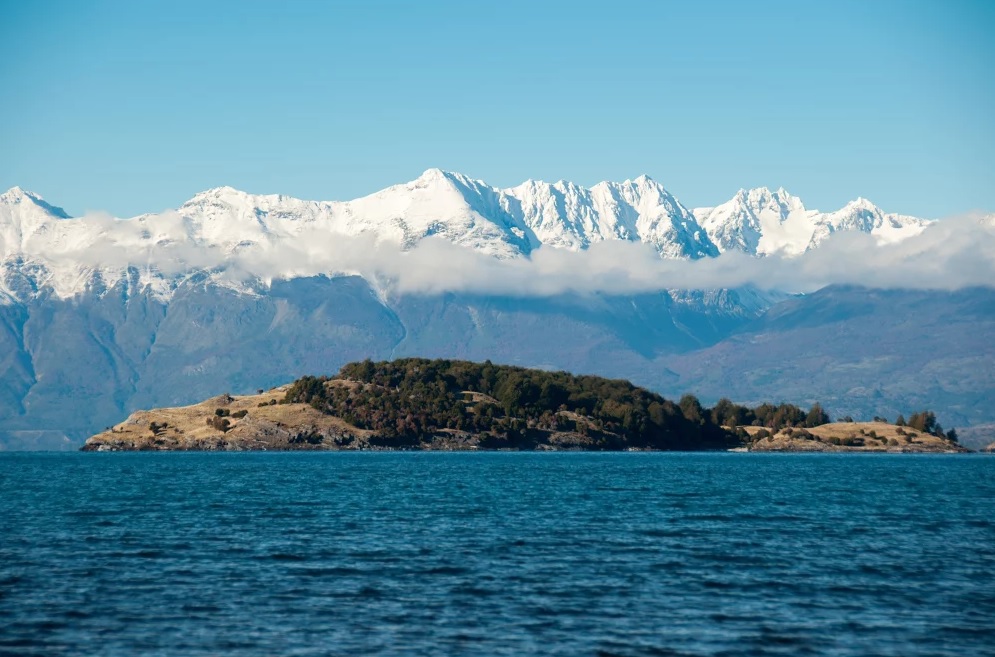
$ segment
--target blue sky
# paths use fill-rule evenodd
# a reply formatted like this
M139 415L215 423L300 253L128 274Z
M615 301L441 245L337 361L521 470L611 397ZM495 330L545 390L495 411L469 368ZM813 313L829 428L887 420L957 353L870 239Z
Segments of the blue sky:
M257 193L284 193L311 199L348 199L413 178L430 166L456 170L503 187L529 178L567 179L586 184L650 174L692 207L723 202L740 187L783 186L819 210L833 209L860 195L891 211L935 217L995 206L995 2L599 2L157 2L0 2L0 188L21 185L76 213L100 209L124 216L176 206L199 190L226 184Z

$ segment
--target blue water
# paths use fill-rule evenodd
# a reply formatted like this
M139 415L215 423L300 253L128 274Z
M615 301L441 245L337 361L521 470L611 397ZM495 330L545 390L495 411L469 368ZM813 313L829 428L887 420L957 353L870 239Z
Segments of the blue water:
M871 455L402 453L222 454L0 454L0 654L27 655L954 655L995 655L995 457Z

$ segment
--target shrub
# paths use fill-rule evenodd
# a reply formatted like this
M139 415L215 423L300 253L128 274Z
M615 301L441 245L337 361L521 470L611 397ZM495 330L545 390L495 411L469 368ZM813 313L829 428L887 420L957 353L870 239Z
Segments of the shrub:
M227 432L231 428L229 420L218 415L207 417L207 425L223 432Z
M232 418L240 419L245 417L248 415L248 411L243 409L230 414Z

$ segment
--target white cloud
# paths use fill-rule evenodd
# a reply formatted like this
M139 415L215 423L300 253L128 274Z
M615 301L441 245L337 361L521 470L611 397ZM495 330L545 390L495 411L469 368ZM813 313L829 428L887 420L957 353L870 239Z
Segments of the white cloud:
M153 269L169 277L206 269L220 271L227 280L257 278L267 281L283 278L329 274L359 274L396 294L459 292L536 297L570 293L628 294L660 290L733 288L748 285L791 292L810 292L830 284L851 284L883 288L951 289L995 284L995 229L970 217L946 219L901 242L883 245L864 233L839 233L802 256L755 258L736 252L693 261L660 259L652 246L622 241L597 242L584 252L541 247L530 258L498 259L435 237L426 238L405 252L395 243L375 240L372 235L346 236L311 225L292 237L261 234L251 244L218 246L188 241L181 216L169 213L156 216L154 224L129 219L127 231L121 231L121 220L99 217L109 230L73 248L48 252L45 259L54 271L70 272L80 264L99 269L123 269L131 265L143 271ZM68 286L80 278L65 276Z
M851 284L882 288L942 289L995 285L995 231L968 220L946 220L930 226L923 233L896 244L880 245L874 237L860 233L839 233L803 256L755 258L733 251L714 258L689 261L661 260L650 246L626 242L601 242L584 251L576 252L545 248L534 253L530 259L497 260L436 239L426 240L410 251L399 255L373 251L353 263L360 272L372 269L394 282L399 293L437 293L451 291L527 296L547 296L568 292L634 293L666 289L733 288L748 285L791 292L810 292L830 284Z

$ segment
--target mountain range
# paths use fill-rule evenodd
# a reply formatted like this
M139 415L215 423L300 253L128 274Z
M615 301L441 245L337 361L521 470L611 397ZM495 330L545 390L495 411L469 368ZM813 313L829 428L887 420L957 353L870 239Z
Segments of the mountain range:
M17 298L49 289L61 298L125 281L165 298L179 281L201 271L224 270L235 257L242 263L265 260L276 246L301 245L317 233L326 239L362 237L408 250L426 237L436 236L481 253L505 259L527 257L540 247L578 251L600 242L621 241L649 244L666 259L699 259L734 250L753 255L798 254L815 248L832 234L849 231L868 233L884 243L919 234L930 221L885 212L861 198L829 213L807 210L799 199L782 190L742 190L730 201L712 208L688 209L659 183L645 176L619 183L602 182L587 189L569 182L528 181L510 189L498 189L456 173L430 169L414 181L347 202L306 201L281 195L252 195L226 186L201 192L175 210L121 220L96 214L74 219L36 194L15 187L0 196L0 256L4 273L0 278L0 295ZM301 276L298 262L280 263L260 277L290 279ZM330 254L307 273L354 273Z
M946 426L995 421L985 400L995 397L995 298L987 286L947 292L833 286L801 296L750 286L718 289L662 289L624 293L490 294L461 291L402 294L358 264L357 253L380 250L383 260L437 239L501 262L529 261L541 253L575 253L616 242L643 244L665 261L706 261L734 251L751 258L794 257L817 251L837 233L868 234L884 251L925 231L934 221L886 213L862 198L832 212L811 211L785 190L745 189L720 206L690 209L650 177L591 186L533 181L502 190L457 173L431 169L415 180L348 202L317 202L276 195L253 195L226 187L201 192L175 210L123 219L97 214L74 218L36 194L13 187L0 200L0 447L57 447L71 445L136 409L184 404L226 391L238 393L281 384L308 373L332 373L346 361L404 356L457 357L625 377L671 396L690 391L711 402L725 394L739 401L824 402L831 412L866 417L934 407ZM995 216L984 216L978 222L995 226Z

